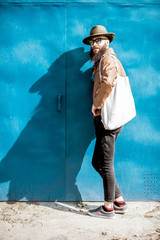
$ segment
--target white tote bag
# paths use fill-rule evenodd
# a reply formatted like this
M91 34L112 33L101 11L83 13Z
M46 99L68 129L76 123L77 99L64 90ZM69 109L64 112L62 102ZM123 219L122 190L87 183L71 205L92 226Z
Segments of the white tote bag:
M114 82L115 87L114 85L110 94L106 99L102 108L101 109L101 119L105 129L112 130L118 128L122 126L134 118L136 115L135 105L128 77L122 77L119 75L117 63L115 58L113 56L116 65L117 71L117 77L115 81ZM100 59L99 70L100 80L100 82L102 78L101 71L101 61Z

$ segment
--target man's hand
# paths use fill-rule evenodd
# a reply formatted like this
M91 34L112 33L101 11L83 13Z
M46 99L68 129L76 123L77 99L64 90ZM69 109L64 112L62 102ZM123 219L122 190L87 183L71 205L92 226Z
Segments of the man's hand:
M95 113L97 109L97 107L96 109L93 105L92 107L92 112L95 117L96 115L96 113Z

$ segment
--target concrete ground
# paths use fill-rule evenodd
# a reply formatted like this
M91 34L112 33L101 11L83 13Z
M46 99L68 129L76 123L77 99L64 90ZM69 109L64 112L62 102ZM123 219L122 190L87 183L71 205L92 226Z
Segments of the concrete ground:
M102 203L94 202L77 203L69 202L0 202L0 240L74 240L146 240L160 240L160 202L128 202L129 212L123 215L116 214L116 218L112 219L106 219L91 217L86 214L88 210L102 205Z

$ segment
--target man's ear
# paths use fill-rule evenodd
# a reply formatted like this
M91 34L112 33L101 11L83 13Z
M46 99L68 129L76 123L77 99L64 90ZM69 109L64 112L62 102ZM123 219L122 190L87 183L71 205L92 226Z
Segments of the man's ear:
M106 46L109 47L109 40L106 40Z

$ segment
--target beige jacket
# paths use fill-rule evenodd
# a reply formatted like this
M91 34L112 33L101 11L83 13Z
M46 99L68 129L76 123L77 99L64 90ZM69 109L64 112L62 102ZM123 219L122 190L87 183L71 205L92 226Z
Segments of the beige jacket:
M102 57L101 64L101 72L102 78L100 82L99 69L99 61L97 64L95 68L94 88L93 89L93 105L96 109L97 107L96 114L96 115L100 115L101 113L101 108L103 105L105 100L109 95L111 93L112 89L114 86L114 82L117 76L117 70L115 62L115 60L117 61L118 69L120 76L126 76L126 74L121 63L120 62L116 57L116 55L113 50L112 48L108 48L105 53ZM114 57L114 58L112 57L113 55Z

